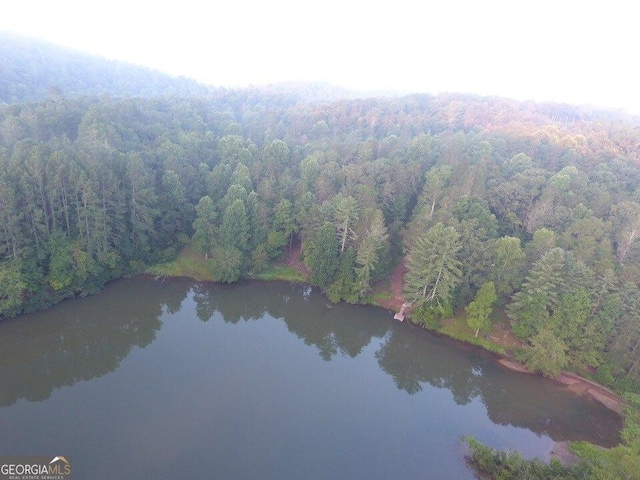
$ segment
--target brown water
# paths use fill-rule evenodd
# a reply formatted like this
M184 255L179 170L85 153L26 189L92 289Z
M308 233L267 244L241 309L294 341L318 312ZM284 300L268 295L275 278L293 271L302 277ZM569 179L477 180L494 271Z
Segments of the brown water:
M63 455L72 461L75 479L359 479L474 478L462 459L460 438L469 434L494 447L518 449L527 456L547 458L554 441L584 439L607 447L619 442L620 418L596 402L579 397L552 381L503 369L491 356L393 320L387 311L371 307L330 304L320 293L301 285L256 282L227 287L179 281L160 282L140 278L114 282L97 296L66 301L43 312L0 322L0 455Z

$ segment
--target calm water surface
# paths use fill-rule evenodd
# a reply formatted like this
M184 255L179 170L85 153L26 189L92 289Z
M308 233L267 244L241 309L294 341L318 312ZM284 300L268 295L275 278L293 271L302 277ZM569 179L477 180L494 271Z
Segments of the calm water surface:
M527 456L547 458L555 440L585 439L604 446L617 444L620 418L593 401L582 399L549 380L505 370L489 356L392 319L387 311L370 307L329 304L322 295L305 286L273 283L249 283L231 287L196 284L185 281L160 282L139 278L112 283L98 296L66 301L44 312L0 322L0 455L64 455L71 460L75 479L395 479L472 479L473 475L463 462L459 438L470 434L495 447L519 449Z

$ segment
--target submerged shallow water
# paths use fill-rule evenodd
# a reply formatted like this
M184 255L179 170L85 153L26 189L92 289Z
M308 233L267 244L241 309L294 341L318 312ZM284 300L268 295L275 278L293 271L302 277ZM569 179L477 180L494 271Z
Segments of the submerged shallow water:
M463 459L460 438L469 434L494 447L518 449L526 456L547 458L555 441L584 439L606 447L618 444L621 418L594 401L581 398L552 381L507 370L487 354L392 319L387 311L373 307L329 304L325 297L309 287L293 284L252 282L231 286L209 285L177 280L161 283L144 277L111 283L97 296L66 301L48 310L0 322L0 455L63 455L72 462L74 478L95 480L119 478L332 479L474 478Z

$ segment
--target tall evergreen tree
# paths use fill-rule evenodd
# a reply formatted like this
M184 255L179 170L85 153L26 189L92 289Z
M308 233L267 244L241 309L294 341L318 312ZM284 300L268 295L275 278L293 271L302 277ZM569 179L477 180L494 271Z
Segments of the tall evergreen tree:
M339 194L334 198L334 219L336 232L340 245L340 253L344 252L347 246L347 242L355 238L354 229L354 225L358 219L359 211L357 201L352 196L343 196Z
M152 242L156 236L155 225L155 221L159 212L157 208L157 198L154 187L152 177L139 155L132 155L128 160L126 168L126 175L128 182L128 196L130 227L130 236L132 245L136 252L150 252L152 246Z
M407 270L404 291L405 298L416 306L426 303L446 304L450 302L452 293L462 273L457 255L461 247L459 240L459 235L453 227L445 227L442 223L438 223L417 240L407 255Z
M230 248L236 248L244 253L248 253L249 249L250 225L245 204L241 199L236 199L225 210L219 232L220 242L223 247Z
M341 300L351 303L355 303L359 300L354 270L356 258L356 254L353 248L349 247L340 257L336 280L327 288L327 294L330 300L335 303Z
M177 173L172 170L166 170L162 177L162 194L159 203L160 209L162 213L160 224L161 235L165 242L169 243L173 243L180 234L186 235L190 232L192 223L194 219L193 214L194 210L192 205L187 202L185 189Z
M514 333L522 338L530 338L537 333L560 303L560 296L564 285L565 251L560 248L556 247L544 255L533 267L527 276L520 291L515 294L512 301L508 306L508 315L511 319Z
M305 262L311 273L310 279L312 284L323 287L333 280L335 271L338 267L339 263L338 253L339 245L334 233L334 229L331 224L325 223L318 231L314 237L307 245L305 252Z
M388 234L383 215L380 210L375 210L371 218L370 224L358 248L356 258L356 279L360 296L371 290L371 279L379 261L379 253L384 247L388 239Z
M196 218L193 223L194 232L193 239L197 246L205 252L205 258L210 254L216 242L216 226L215 222L217 215L212 201L210 197L204 195L200 200L195 208L196 212Z

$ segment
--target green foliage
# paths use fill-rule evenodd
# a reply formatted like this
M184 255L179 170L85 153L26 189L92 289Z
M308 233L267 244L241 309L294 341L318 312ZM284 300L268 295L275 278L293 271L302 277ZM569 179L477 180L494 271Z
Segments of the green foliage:
M572 445L572 449L582 460L581 464L587 465L593 472L591 478L598 480L626 480L639 478L640 466L640 396L636 394L625 394L626 405L624 412L624 426L622 433L623 444L610 449L602 449L585 442L578 442Z
M474 468L482 475L487 475L494 479L510 479L519 480L523 478L545 479L631 480L640 478L640 395L626 395L628 405L624 412L625 424L622 432L623 444L609 449L604 449L585 442L570 443L571 450L580 457L580 462L576 465L563 464L556 460L546 464L538 459L524 460L515 452L495 450L482 444L474 438L468 437L464 439L469 449L467 457Z
M173 259L170 261L154 265L146 270L147 273L159 277L169 276L172 277L187 277L195 279L197 281L214 281L211 269L211 260L204 260L198 248L193 245L188 245Z
M592 478L596 480L623 480L636 479L640 478L640 453L635 449L625 446L617 446L617 447L601 452L596 453L592 451L592 455L591 459L593 466L594 473Z
M640 455L640 394L627 392L624 396L627 403L624 411L625 425L622 434L622 438L628 447L632 448L636 453Z
M492 266L490 272L490 277L494 283L498 296L507 297L520 287L522 283L525 263L525 254L522 249L520 239L508 236L504 236L496 240L493 246L492 257Z
M253 191L253 185L252 183L249 169L243 163L239 163L236 167L232 175L231 179L231 183L240 187L247 192Z
M147 252L151 250L152 243L156 236L155 221L159 213L157 206L157 198L151 173L144 164L140 155L136 153L129 156L125 170L125 180L129 182L128 188L126 188L128 205L130 226L129 230L132 248L139 252Z
M491 322L489 319L489 315L491 314L493 305L497 299L496 290L493 282L486 282L478 291L474 300L464 309L467 314L467 322L472 329L475 330L475 336L477 337L480 329L487 329L491 326Z
M290 150L287 144L281 140L275 139L264 148L263 155L264 161L271 167L276 168L281 168L288 163L290 156Z
M586 290L581 289L576 291L562 295L562 302L553 314L550 325L556 336L566 343L572 360L579 365L598 366L602 360L602 352L604 348L604 336L598 328L598 322L588 320L594 307Z
M350 303L356 303L359 299L359 295L355 277L355 273L354 269L356 258L355 252L352 248L348 248L341 256L336 280L327 288L327 297L334 303L344 300Z
M529 370L536 371L541 373L546 376L552 377L556 375L567 365L568 361L566 354L568 347L561 339L557 338L549 328L543 328L532 338L530 346L525 346L520 356Z
M319 230L316 235L307 245L305 252L305 262L311 273L310 280L312 284L323 287L333 280L335 271L339 265L338 251L339 247L332 225L328 224L324 224Z
M527 246L526 251L527 259L530 264L533 264L539 260L544 254L553 249L556 245L556 235L553 230L546 228L541 228L536 230L531 241Z
M276 258L281 254L283 249L292 239L292 235L297 229L294 215L293 206L288 199L282 199L275 208L274 217L272 228L268 231L267 236L266 250L270 258Z
M356 273L357 288L360 296L366 294L371 288L371 280L379 261L379 252L383 251L387 245L388 236L387 229L384 223L384 218L381 210L375 210L372 217L370 224L357 250L356 265L355 269Z
M344 253L348 241L352 241L355 237L353 226L358 219L359 209L356 199L350 196L345 197L340 194L334 198L334 222L336 233L340 246L340 253Z
M250 225L245 204L241 199L235 199L225 210L219 232L220 244L226 248L236 248L242 253L247 253L249 249Z
M498 225L496 217L490 210L486 201L476 197L471 197L464 195L458 202L456 206L455 217L461 222L473 220L477 222L478 235L485 239L497 237Z
M264 244L261 244L251 251L251 273L254 275L259 273L265 270L269 265L269 261L270 257Z
M41 103L0 105L0 316L46 307L64 297L95 292L111 279L135 273L149 263L166 262L153 269L158 274L188 274L197 278L227 281L270 273L273 259L296 254L301 241L312 282L330 290L331 298L364 301L376 280L388 278L396 264L408 266L403 293L424 321L436 325L441 314L431 309L468 305L486 281L493 282L501 303L507 303L514 333L529 344L545 328L566 345L565 355L573 366L596 366L609 384L636 389L640 378L640 295L639 200L640 170L633 145L639 144L637 125L614 114L547 104L523 106L503 99L444 96L421 96L315 104L263 91L218 91L208 97L136 96L165 86L163 93L184 91L184 82L144 74L129 85L121 75L110 76L109 97L73 96L96 93L99 82L85 70L81 75L88 82L74 82L69 68L50 69L55 52L20 70L33 57L32 50L10 51L16 39L0 42L10 67L2 72L4 101L37 100ZM212 260L189 247L173 257L192 235L195 242ZM60 90L44 94L54 79Z
M422 325L429 329L436 330L440 330L442 327L442 320L453 316L453 309L450 303L441 304L429 303L423 303L411 312L411 320L414 322Z
M3 72L3 87L0 91L0 103L39 102L48 97L69 96L96 96L107 93L113 97L139 97L145 95L201 95L213 90L188 78L163 74L158 71L113 60L109 60L90 54L69 49L31 38L27 39L3 31L0 37L0 55L5 61L6 66Z
M305 277L297 270L295 268L288 265L278 264L273 264L268 266L264 269L258 272L251 272L251 278L267 281L277 281L297 282L301 283L306 281Z
M180 240L180 236L188 238L194 218L195 211L193 205L188 202L186 192L178 174L172 170L166 170L162 177L162 185L159 205L161 212L161 220L159 228L159 235L168 243L176 243L183 246L189 241Z
M469 331L469 327L466 321L458 316L452 318L452 320L442 324L442 327L438 329L439 332L450 337L461 341L467 343L479 346L486 350L502 355L506 355L505 348L494 341L490 337L486 338L482 336L476 337L474 333Z
M620 293L620 313L616 319L613 333L609 341L607 352L610 360L617 368L617 381L632 385L640 385L640 290L636 283L625 283Z
M0 315L9 316L13 315L18 311L22 301L22 295L28 287L24 280L18 265L5 262L0 265Z
M53 289L57 291L67 287L72 283L74 274L73 255L73 246L68 239L63 233L58 231L53 233L50 238L48 243L49 259L49 269L47 277L49 283Z
M523 479L558 480L581 480L592 478L592 468L584 462L577 465L566 465L557 460L553 460L548 464L539 459L525 460L516 452L496 450L483 445L471 436L464 439L469 449L468 458L472 466L482 475L486 475L495 480L519 480Z
M640 236L640 204L636 201L624 201L612 207L612 213L615 236L617 247L616 256L619 262L624 262L630 252Z
M285 232L273 229L268 232L266 244L264 248L269 258L273 259L278 257L282 253L282 249L286 246L287 240Z
M316 158L312 156L306 156L300 164L301 176L301 180L302 190L307 192L312 190L318 177L319 173L319 166L318 162Z
M443 166L434 167L427 171L425 178L425 182L420 201L424 206L424 209L428 216L428 218L432 218L439 199L444 195L445 189L451 176L453 170L450 165L441 165Z
M296 225L294 216L293 205L287 198L280 200L275 209L274 222L273 226L275 230L283 232L286 238L296 231Z
M209 196L204 196L199 201L195 208L197 216L193 224L194 232L193 240L197 246L207 254L211 252L216 240L216 226L215 222L217 215L214 208L213 202Z
M512 320L513 330L521 338L525 339L530 338L537 334L555 309L560 303L560 292L564 284L565 252L559 248L555 248L546 253L533 267L527 276L520 291L513 296L513 300L508 307L508 315Z
M540 331L547 322L550 317L547 307L547 300L544 292L536 292L529 295L522 295L514 298L518 303L513 305L518 308L517 314L518 322L511 322L513 334L524 340L532 338L536 333ZM513 315L512 311L508 311L509 316Z
M213 249L211 260L211 267L212 277L214 281L229 283L237 282L242 277L243 259L243 253L238 249L234 247L228 247L218 246Z
M427 303L435 303L441 305L450 303L452 293L462 273L457 255L461 247L458 234L454 228L438 223L415 242L407 257L407 271L404 290L405 298L417 306Z

